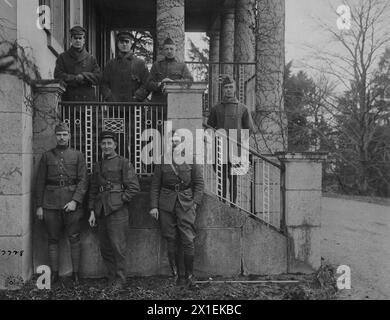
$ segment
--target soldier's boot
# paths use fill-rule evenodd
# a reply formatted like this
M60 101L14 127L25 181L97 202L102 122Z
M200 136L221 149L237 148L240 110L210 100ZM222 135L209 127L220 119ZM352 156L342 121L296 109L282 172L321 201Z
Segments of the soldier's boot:
M190 255L186 254L184 256L185 276L185 287L188 289L194 289L198 288L198 286L195 282L195 277L194 279L193 271L194 255Z
M72 274L72 278L74 285L78 285L80 284L79 273L77 272L73 272Z
M52 271L51 276L51 285L52 285L56 284L59 280L59 272L57 271Z

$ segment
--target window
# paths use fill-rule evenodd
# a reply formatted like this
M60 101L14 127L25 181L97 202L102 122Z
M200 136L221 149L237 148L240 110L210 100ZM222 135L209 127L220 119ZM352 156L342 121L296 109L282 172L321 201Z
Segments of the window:
M49 49L57 56L62 52L67 49L68 40L68 32L70 25L70 1L68 0L61 1L55 0L39 0L39 5L42 6L46 5L51 9L50 14L50 29L44 28L47 35L47 40Z

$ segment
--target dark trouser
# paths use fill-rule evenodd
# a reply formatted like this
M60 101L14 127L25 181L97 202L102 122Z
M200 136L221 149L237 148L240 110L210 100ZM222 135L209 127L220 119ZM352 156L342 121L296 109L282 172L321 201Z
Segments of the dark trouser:
M168 254L173 250L177 251L177 247L179 243L182 245L184 254L187 255L194 255L194 239L196 235L195 223L196 213L192 208L185 212L181 205L177 200L173 212L168 212L163 210L159 210L160 216L160 222L162 234L164 238L168 241Z
M222 200L227 199L228 182L229 184L230 203L231 202L235 204L236 204L237 196L237 175L232 175L231 173L232 165L230 161L228 164L222 164L222 171L221 176L220 178L218 175L215 163L213 166L215 171L217 175L217 181L221 178L222 184L222 194L217 195L221 197L224 199Z
M129 219L127 207L126 207L116 211L108 216L104 216L103 211L99 218L98 223L98 228L101 254L108 271L109 278L113 279L117 277L124 282L126 281L126 262L127 244L129 225Z
M43 209L44 216L44 220L46 228L48 234L49 252L50 267L53 272L58 272L59 268L59 251L58 247L61 236L64 229L67 237L68 237L70 244L73 272L79 272L79 265L81 249L80 236L81 231L80 224L80 220L83 215L82 209L79 209L74 212L67 213L62 210L55 210Z

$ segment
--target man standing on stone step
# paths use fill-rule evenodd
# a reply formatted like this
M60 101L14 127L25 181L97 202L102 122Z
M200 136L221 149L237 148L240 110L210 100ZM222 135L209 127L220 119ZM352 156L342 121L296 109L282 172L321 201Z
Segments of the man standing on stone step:
M241 142L242 129L249 129L249 136L254 130L253 121L249 110L245 105L239 102L236 96L236 83L231 76L228 75L223 78L222 85L222 92L223 96L222 101L211 109L207 124L215 129L225 129L228 136L229 132L229 129L237 129L237 142ZM223 159L228 159L227 163L223 164L222 171L222 196L225 201L227 194L227 181L229 181L230 187L229 185L230 202L232 207L236 204L237 196L237 175L232 173L233 164L230 158L231 154L229 150L235 142L229 141L227 150L225 151L228 156ZM239 157L240 155L240 148L238 145L236 149Z
M177 49L175 44L171 38L167 38L163 44L163 50L164 58L154 63L151 69L150 74L148 81L148 88L152 93L152 102L167 103L167 97L163 91L164 87L164 83L175 81L182 81L193 82L193 77L185 63L178 61L176 57L176 51Z
M87 172L85 160L83 154L68 147L70 136L70 131L66 124L62 123L56 126L55 131L57 142L56 148L44 153L40 161L37 174L36 189L37 216L39 220L43 220L48 234L48 239L49 259L52 277L51 280L53 285L59 280L59 242L64 229L70 243L72 265L73 269L72 278L76 285L79 281L79 265L81 249L80 236L81 231L80 226L80 220L83 215L82 203L87 190Z
M117 47L119 52L117 57L109 61L104 70L103 74L102 91L105 101L114 102L141 102L145 100L149 94L146 88L149 72L145 63L142 59L135 57L132 48L132 35L128 32L119 32L117 35Z
M151 207L150 214L154 219L159 220L163 237L167 240L167 247L169 264L177 285L181 285L185 279L185 284L189 288L195 286L193 271L194 259L194 239L196 235L195 224L196 212L197 208L202 202L204 188L203 173L201 165L193 163L180 163L179 159L181 151L178 147L181 142L181 137L177 132L173 135L172 142L172 148L166 151L172 153L172 161L169 163L164 163L156 166L150 190L150 199ZM182 245L184 256L185 277L183 280L183 275L180 271L180 248Z
M129 219L128 204L139 191L140 187L133 167L128 160L116 154L117 142L116 134L108 131L105 131L100 134L100 146L102 150L103 159L95 164L89 193L89 203L90 215L89 222L91 227L96 226L96 219L97 221L101 254L108 272L108 285L116 290L123 288L126 282L126 262L127 244L129 225Z
M86 30L80 26L75 26L70 30L71 38L71 48L59 56L57 60L54 75L55 79L63 80L67 84L66 91L62 97L62 101L96 101L97 99L94 86L97 86L101 80L101 71L95 58L87 52L85 48L86 36Z

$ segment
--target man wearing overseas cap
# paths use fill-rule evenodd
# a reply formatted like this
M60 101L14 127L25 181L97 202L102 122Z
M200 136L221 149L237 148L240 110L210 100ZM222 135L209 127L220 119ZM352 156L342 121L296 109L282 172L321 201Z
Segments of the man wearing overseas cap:
M118 54L116 58L109 61L106 66L103 73L102 90L103 96L106 101L117 102L129 102L144 101L149 94L146 87L149 72L144 60L136 57L135 56L132 49L132 38L131 33L125 31L117 33L117 42Z
M55 284L59 279L59 242L63 229L67 236L70 244L72 265L73 269L72 278L76 285L79 281L79 264L81 251L80 236L80 220L83 214L82 203L87 190L87 171L84 157L81 152L68 148L70 137L69 127L61 122L55 129L57 144L56 148L44 153L41 158L37 174L36 187L36 201L37 209L36 214L38 219L44 222L48 235L48 245L52 284Z
M236 96L236 83L230 75L223 76L222 85L222 101L211 109L207 124L216 129L225 129L227 134L229 134L229 129L236 129L238 142L241 142L241 129L248 129L250 135L254 130L253 121L249 110L245 105L239 102ZM237 176L232 174L231 170L232 168L232 164L229 158L227 165L223 163L222 178L223 187L222 192L223 198L226 199L227 191L227 181L228 179L230 184L229 191L231 204L236 204L237 192ZM227 145L228 147L227 154L230 155L229 148L232 142ZM240 148L237 148L239 154Z
M123 288L126 282L126 259L129 217L128 204L138 192L140 189L138 181L133 167L128 160L120 156L116 153L117 141L116 133L105 131L100 134L100 145L103 156L103 160L97 162L94 166L89 195L89 206L90 214L89 223L91 227L95 227L97 222L100 244L100 248L102 257L108 272L108 285L114 289L119 289Z
M152 102L161 102L166 103L168 98L164 95L163 90L164 83L172 81L186 81L193 82L193 77L190 72L185 63L179 62L175 56L177 47L171 38L167 38L163 44L163 51L164 57L153 64L148 81L148 88L152 93Z
M86 30L80 26L75 26L70 30L71 40L70 38L71 47L57 58L54 74L54 78L62 80L68 85L62 99L64 101L92 101L96 100L95 90L93 86L98 86L101 79L101 71L95 58L87 52L85 48L86 34Z

